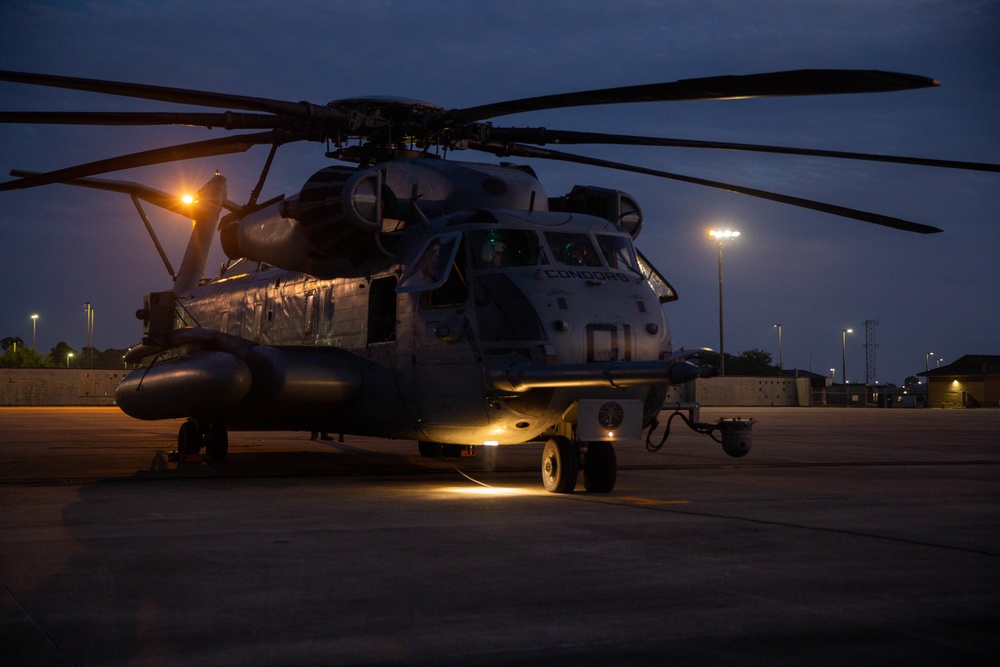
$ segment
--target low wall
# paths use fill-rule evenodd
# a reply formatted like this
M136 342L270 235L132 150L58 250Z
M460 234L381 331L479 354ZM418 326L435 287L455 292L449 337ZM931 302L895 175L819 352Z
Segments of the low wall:
M736 377L736 376L701 379L676 387L672 387L667 399L670 402L681 401L696 402L703 406L747 406L806 407L811 405L811 387L809 378Z
M0 369L0 405L24 406L43 405L115 405L115 388L129 371L123 370L51 369ZM808 378L721 377L697 380L671 389L668 395L668 401L696 402L704 406L809 406L811 389Z
M74 405L114 405L116 388L128 371L124 370L72 369L0 369L0 405L9 406Z

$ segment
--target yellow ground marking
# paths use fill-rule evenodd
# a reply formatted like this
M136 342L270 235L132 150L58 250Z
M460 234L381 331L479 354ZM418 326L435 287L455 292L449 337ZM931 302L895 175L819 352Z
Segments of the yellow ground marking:
M678 504L687 504L691 501L683 500L660 500L648 498L627 496L620 497L620 499L624 501L629 501L639 505L655 505Z

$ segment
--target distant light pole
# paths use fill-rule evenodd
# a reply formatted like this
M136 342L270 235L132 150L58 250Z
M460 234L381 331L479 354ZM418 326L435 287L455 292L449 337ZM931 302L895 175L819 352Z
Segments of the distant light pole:
M33 314L31 317L33 324L33 351L37 352L37 320L39 316L37 314Z
M778 332L779 352L779 372L783 371L782 354L782 325L779 323L773 325L774 328L777 328Z
M718 242L718 266L719 300L720 358L719 376L725 376L725 368L724 335L723 318L723 283L722 260L722 249L726 242L739 236L740 231L724 230L711 230L708 235Z
M830 370L831 374L831 384L834 384L835 382L835 368L831 368Z
M68 354L67 352L67 368L70 368L70 361L74 354L73 352L69 352Z
M847 400L846 393L847 389L846 362L846 335L849 333L853 333L853 329L847 328L842 331L842 377L844 405L846 406Z
M933 352L927 352L925 355L925 372L930 370L929 369L929 357L935 353Z
M83 304L86 308L87 318L87 336L86 341L87 351L87 355L89 363L89 367L93 368L94 320L94 310L90 302L86 302Z
M939 358L936 362L936 368L938 368L943 360L943 358Z

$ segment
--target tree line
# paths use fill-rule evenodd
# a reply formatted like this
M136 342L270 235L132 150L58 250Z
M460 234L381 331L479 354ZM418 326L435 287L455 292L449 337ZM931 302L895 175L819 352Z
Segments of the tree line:
M102 351L85 347L80 353L64 342L59 342L46 356L27 347L20 338L9 337L0 340L0 347L4 351L0 358L0 368L67 368L67 357L72 368L114 369L125 368L123 359L126 349L109 349ZM737 355L726 354L726 376L753 376L758 377L777 376L781 375L781 369L772 363L771 353L756 348L743 351ZM719 367L719 355L713 352L702 354L701 364Z
M85 347L78 351L64 342L60 342L46 354L39 352L24 344L20 337L6 337L0 340L0 368L66 368L123 369L125 349L108 349L103 351L92 348Z
M743 351L737 355L725 354L725 376L749 376L758 377L781 376L781 367L772 364L772 355L768 352L756 348ZM711 352L701 355L701 363L718 368L720 359L718 353Z

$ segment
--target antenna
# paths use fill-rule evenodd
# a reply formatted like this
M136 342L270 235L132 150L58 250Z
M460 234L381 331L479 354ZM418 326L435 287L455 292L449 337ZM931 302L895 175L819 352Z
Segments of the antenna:
M875 328L879 323L878 319L874 320L867 319L864 321L865 329L865 341L864 346L866 350L866 385L873 385L877 383L876 366L876 351L879 345L875 343Z

